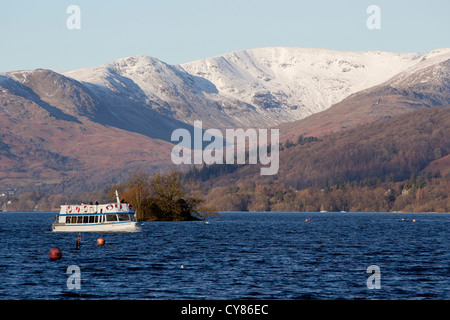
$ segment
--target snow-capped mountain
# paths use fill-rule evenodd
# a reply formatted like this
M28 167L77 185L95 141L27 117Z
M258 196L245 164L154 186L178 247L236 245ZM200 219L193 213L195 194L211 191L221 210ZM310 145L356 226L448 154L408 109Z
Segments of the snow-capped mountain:
M169 65L157 59L145 56L126 57L97 67L73 71L62 74L49 70L14 71L0 74L0 182L5 186L13 187L43 184L57 184L63 188L80 188L118 181L131 170L142 168L157 170L163 166L170 165L171 135L176 128L192 129L193 120L203 120L203 126L217 128L268 127L279 126L281 140L296 139L301 134L317 136L424 107L450 105L450 49L439 49L426 54L402 54L382 52L345 52L325 49L279 48L272 47L240 51L180 65Z
M204 95L216 92L215 86L207 80L189 74L177 66L172 66L152 57L137 55L116 60L101 66L67 72L65 76L78 80L86 86L107 105L127 105L131 103L140 105L138 113L145 113L149 110L156 111L162 115L192 124L193 120L204 120L211 124L231 125L235 123L229 116L223 113L219 105ZM131 110L123 110L127 113ZM218 119L211 121L206 119Z
M448 81L450 78L449 70L450 56L450 49L439 49L431 52L422 58L420 62L414 65L393 77L386 82L386 85L389 85L393 87L400 87L405 88L420 85L430 84L438 82L441 85L446 85L448 90L449 85ZM443 79L447 79L447 82L442 82Z
M422 57L418 54L400 54L381 52L344 52L335 50L275 47L251 49L181 65L186 70L192 74L203 77L214 83L218 89L220 95L247 103L253 106L271 122L284 122L299 119L323 110L354 92L367 88L384 81L414 64Z
M295 140L300 135L322 136L332 132L348 129L364 123L377 121L392 117L401 113L409 112L414 110L436 106L450 107L450 50L444 49L434 51L422 58L420 62L380 84L357 92L321 112L316 113L304 119L287 123L280 125L281 140Z
M80 81L109 104L117 104L116 99L126 97L144 108L150 108L164 115L191 124L196 120L202 120L206 126L214 127L271 126L278 123L294 121L324 110L354 93L381 83L431 57L437 60L449 54L450 50L444 49L427 54L378 52L351 52L323 49L270 47L240 51L174 66L148 56L133 56L119 59L101 66L68 72L63 75Z

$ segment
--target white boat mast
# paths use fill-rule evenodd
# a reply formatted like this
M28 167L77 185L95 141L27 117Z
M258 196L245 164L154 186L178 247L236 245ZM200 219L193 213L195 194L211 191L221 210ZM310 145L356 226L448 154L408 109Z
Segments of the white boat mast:
M118 192L116 189L115 191L117 204L120 204L120 200L119 197Z

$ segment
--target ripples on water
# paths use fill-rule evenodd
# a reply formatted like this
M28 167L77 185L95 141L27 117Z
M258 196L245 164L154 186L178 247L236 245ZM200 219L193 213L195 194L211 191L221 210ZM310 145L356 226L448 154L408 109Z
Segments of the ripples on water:
M85 233L81 235L81 250L75 250L77 233L48 233L56 213L0 213L0 299L242 299L450 299L448 239L450 214L340 213L222 213L220 218L193 222L145 222L141 233ZM368 265L378 265L381 270L381 289L368 290L366 283L369 276L366 272ZM66 283L69 276L66 272L69 265L78 265L81 271L81 290L68 289ZM51 261L47 254L53 246L59 246L64 254L61 260ZM102 236L107 243L101 247L97 246L96 239Z

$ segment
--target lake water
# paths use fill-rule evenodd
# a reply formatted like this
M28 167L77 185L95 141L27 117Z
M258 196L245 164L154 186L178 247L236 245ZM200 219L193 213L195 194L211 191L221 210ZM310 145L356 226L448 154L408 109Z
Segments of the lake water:
M166 300L203 299L318 299L322 300L349 299L450 299L448 236L450 214L420 213L222 213L220 218L191 222L145 222L141 233L82 233L80 250L76 250L77 233L49 233L56 213L15 213L5 212L0 214L0 299L162 299ZM72 265L80 267L81 289L69 289L67 268ZM366 282L372 275L366 272L371 264L380 268L379 289L369 289ZM62 259L53 261L48 258L49 249L57 245L63 252ZM98 237L103 237L106 243L103 247L96 244Z

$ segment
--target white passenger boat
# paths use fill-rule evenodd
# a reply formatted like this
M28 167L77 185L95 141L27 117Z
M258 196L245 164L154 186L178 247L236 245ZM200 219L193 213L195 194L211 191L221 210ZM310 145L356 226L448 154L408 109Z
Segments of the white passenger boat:
M87 204L65 205L61 205L60 213L56 217L55 221L52 225L52 232L137 232L141 231L140 223L136 220L136 216L133 208L131 204L123 203L119 202L119 197L116 190L116 203L100 204Z

